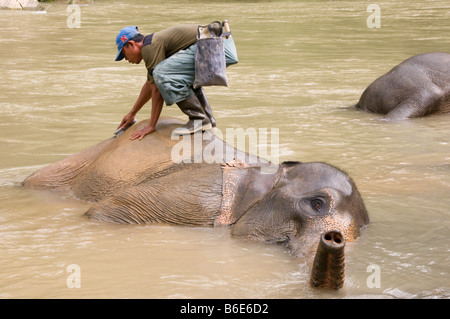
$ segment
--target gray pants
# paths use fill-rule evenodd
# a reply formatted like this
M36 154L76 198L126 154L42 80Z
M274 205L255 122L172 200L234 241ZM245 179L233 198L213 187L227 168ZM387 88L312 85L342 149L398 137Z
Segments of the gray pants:
M195 54L197 47L196 43L188 48L180 51L156 65L153 72L153 76L155 83L159 90L166 104L169 105L185 100L194 94L193 85L195 78ZM238 62L236 48L232 37L231 36L227 39L223 39L226 63L227 66L234 64Z

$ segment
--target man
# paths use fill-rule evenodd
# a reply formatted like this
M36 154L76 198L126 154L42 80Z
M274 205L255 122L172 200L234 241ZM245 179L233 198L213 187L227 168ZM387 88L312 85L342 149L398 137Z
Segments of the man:
M129 63L138 64L143 60L147 69L147 79L140 92L139 96L130 112L123 118L118 128L125 129L132 124L138 111L151 99L152 103L152 108L149 126L137 131L132 135L131 139L141 139L146 135L155 131L155 127L161 113L164 101L169 105L176 103L181 110L189 117L189 121L183 126L175 130L174 133L181 135L209 129L216 125L210 106L202 88L193 89L192 85L194 80L194 57L196 48L198 24L176 26L145 36L140 34L137 27L125 27L117 34L116 41L118 52L116 62L125 58ZM222 26L219 22L213 29L218 36L222 33Z

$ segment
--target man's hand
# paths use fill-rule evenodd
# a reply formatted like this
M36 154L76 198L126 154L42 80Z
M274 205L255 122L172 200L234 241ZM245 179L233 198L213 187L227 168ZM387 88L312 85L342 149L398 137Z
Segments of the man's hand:
M132 125L135 118L135 115L131 113L128 113L122 120L120 124L117 128L117 129L121 128L125 129Z
M133 134L130 138L132 140L138 139L138 137L140 141L141 140L143 139L145 135L149 134L155 131L155 127L151 126L147 126L142 129L135 132Z

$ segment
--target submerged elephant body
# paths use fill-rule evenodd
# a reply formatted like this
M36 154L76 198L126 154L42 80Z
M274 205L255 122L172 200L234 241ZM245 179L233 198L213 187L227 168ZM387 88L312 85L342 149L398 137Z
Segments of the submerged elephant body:
M272 170L263 170L272 165L265 160L237 151L209 132L203 133L202 153L208 148L210 159L204 158L199 162L193 161L195 150L179 163L173 161L174 149L179 149L180 143L193 140L195 136L190 136L183 141L171 139L171 132L181 122L163 118L157 126L157 130L141 141L132 141L128 138L133 131L140 128L145 122L136 124L119 137L110 139L35 172L24 181L24 187L68 191L81 200L93 202L92 207L85 213L89 218L118 223L164 223L200 226L229 226L233 235L245 237L264 242L282 244L289 248L294 257L313 257L321 236L325 232L338 230L346 241L352 241L360 235L360 231L369 221L365 206L353 181L339 169L323 163L284 162ZM227 162L224 154L229 154L230 148L236 158L244 160Z
M376 113L385 114L387 120L401 120L411 118L423 117L432 114L437 114L450 113L450 54L434 52L436 53L427 53L414 56L404 61L385 74L378 78L366 88L355 107L358 109Z

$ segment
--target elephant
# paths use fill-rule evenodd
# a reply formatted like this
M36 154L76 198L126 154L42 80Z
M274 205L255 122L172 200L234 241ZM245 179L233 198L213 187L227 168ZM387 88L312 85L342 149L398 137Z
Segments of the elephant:
M367 87L362 94L358 102L353 107L357 109L386 115L384 119L394 121L422 117L432 114L442 114L450 112L450 54L435 52L416 55L404 61L385 74L378 78Z
M322 162L303 163L295 161L287 161L276 165L272 162L236 149L210 131L174 138L171 132L183 122L177 119L161 118L156 127L156 131L141 140L131 141L130 137L132 133L148 124L146 120L136 123L119 136L113 137L50 165L40 168L23 181L23 186L32 189L44 189L68 192L79 199L92 204L85 214L90 219L122 224L161 223L192 226L229 227L232 235L268 243L286 245L294 258L303 258L310 263L319 260L312 283L316 287L338 289L342 287L344 279L342 254L345 243L355 241L370 221L363 200L352 179L340 169ZM319 242L323 242L325 258L315 255ZM200 160L194 158L199 151L203 154ZM191 142L196 139L200 144L200 148Z

